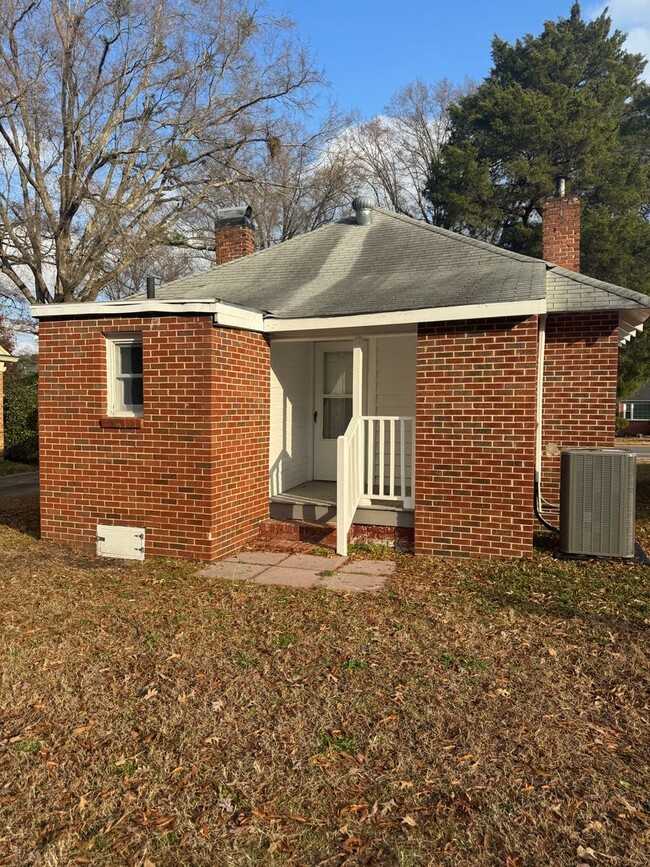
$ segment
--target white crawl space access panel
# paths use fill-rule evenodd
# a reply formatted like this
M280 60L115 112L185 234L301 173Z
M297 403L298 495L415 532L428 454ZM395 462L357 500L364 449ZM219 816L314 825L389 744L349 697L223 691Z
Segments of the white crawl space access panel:
M145 529L140 527L97 525L97 556L124 559L144 560L145 550Z

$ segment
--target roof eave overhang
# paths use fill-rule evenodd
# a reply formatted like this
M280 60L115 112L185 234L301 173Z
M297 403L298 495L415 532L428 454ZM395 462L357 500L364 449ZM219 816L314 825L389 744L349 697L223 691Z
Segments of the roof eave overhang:
M180 315L205 314L213 316L216 323L220 325L256 331L264 331L264 318L262 312L211 299L199 300L127 299L123 301L74 303L47 305L34 305L31 309L32 315L38 319L57 319L153 315L160 314L175 314Z
M290 319L278 318L225 302L210 300L175 300L141 299L136 301L128 300L116 302L75 303L55 305L37 305L32 307L32 315L37 319L130 316L164 314L211 314L216 325L266 333L289 333L328 330L356 330L363 328L414 324L422 322L431 322L508 317L522 317L546 313L546 301L542 299L529 301L465 305L337 316L309 317Z
M634 338L639 333L643 331L645 322L650 316L650 309L627 309L619 311L619 346L624 346Z
M415 324L425 322L456 321L470 319L485 319L506 317L523 317L546 313L546 301L541 299L533 301L512 302L430 308L337 316L284 319L269 317L265 318L265 331L269 333L281 333L332 330L357 330L361 328Z

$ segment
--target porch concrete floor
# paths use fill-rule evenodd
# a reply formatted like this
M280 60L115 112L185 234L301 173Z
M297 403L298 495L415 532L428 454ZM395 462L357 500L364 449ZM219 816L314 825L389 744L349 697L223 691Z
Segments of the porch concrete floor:
M336 481L320 481L312 480L305 482L279 494L273 495L272 500L279 502L300 503L315 505L319 505L336 506L337 498L336 487Z
M297 553L258 551L246 551L203 568L199 573L202 577L235 580L246 580L256 584L285 586L297 588L317 588L353 592L373 592L380 589L395 569L394 561L353 560L340 556L321 556Z
M324 481L310 480L302 483L278 494L274 494L270 499L275 502L285 502L295 504L303 504L329 506L337 506L337 483L333 481ZM371 498L371 502L379 508L396 507L401 508L401 501L398 496L388 501L383 501ZM406 487L406 495L410 496L411 492L410 487ZM385 494L390 493L386 487Z

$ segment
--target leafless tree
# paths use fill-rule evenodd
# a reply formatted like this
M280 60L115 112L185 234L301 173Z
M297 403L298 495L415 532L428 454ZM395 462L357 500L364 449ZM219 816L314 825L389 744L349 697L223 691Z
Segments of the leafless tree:
M239 183L230 195L252 206L257 226L257 242L259 247L267 247L323 225L340 215L342 206L353 197L357 181L352 160L336 146L337 137L349 124L349 118L342 117L334 108L330 108L316 129L309 129L303 120L287 119L259 157L251 184Z
M0 6L0 270L12 288L33 304L92 299L119 283L123 274L160 243L192 246L184 227L187 216L234 184L254 163L247 152L274 142L275 128L288 111L296 113L309 102L321 78L291 33L291 22L267 15L262 5L238 0L16 0L4 0Z
M116 276L101 292L98 300L118 300L137 293L146 292L147 277L154 277L158 283L165 283L196 272L211 265L214 266L214 253L212 249L204 254L190 249L158 245L144 252L143 256L120 271Z
M342 145L356 162L358 171L367 186L375 195L379 204L406 215L431 222L431 209L422 191L428 178L431 161L436 157L449 132L449 106L472 88L471 82L457 88L445 79L430 85L418 79L400 89L388 104L384 114L352 127L343 138Z

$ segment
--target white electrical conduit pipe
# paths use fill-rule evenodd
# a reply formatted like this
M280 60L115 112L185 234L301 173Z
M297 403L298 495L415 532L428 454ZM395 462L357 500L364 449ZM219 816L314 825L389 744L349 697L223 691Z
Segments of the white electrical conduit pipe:
M542 469L542 429L543 407L544 368L546 333L546 314L539 315L538 342L537 386L536 399L536 426L535 449L534 486L534 509L537 519L550 530L557 531L557 529L547 522L542 515L541 477Z

